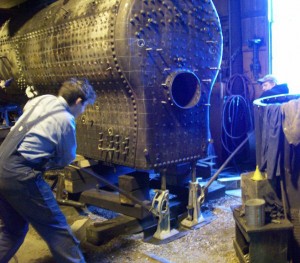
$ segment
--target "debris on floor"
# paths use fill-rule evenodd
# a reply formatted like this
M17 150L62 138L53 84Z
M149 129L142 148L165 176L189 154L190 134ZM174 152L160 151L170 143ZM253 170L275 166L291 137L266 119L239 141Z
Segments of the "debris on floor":
M230 206L241 204L241 197L237 195L226 195L218 199L207 201L202 206L203 213L209 212L215 217L209 223L189 231L180 238L168 243L158 245L149 243L144 241L144 234L140 233L132 235L122 235L112 239L105 244L98 246L85 242L81 242L85 257L87 263L125 263L129 262L136 263L152 262L185 263L197 262L206 263L239 263L233 245L233 241L235 234L235 224ZM8 263L13 263L17 262L24 263L55 263L45 243L36 233L31 227L30 230L23 244L16 255L18 262L14 258ZM74 207L61 207L65 214L70 225L75 224L81 232L85 222L86 215L79 213ZM105 211L104 216L95 208L91 208L95 220L103 221L113 217L116 213L109 211Z

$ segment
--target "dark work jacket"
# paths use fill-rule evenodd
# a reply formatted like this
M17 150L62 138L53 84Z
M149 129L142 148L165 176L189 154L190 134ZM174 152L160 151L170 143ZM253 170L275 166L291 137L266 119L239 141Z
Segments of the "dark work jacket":
M265 91L261 94L260 98L271 96L283 94L288 94L289 92L289 90L287 84L279 84L281 85L277 85L272 88L272 89Z
M260 170L267 170L267 179L272 179L276 176L279 176L284 168L283 163L283 151L284 147L283 145L284 141L283 139L282 120L281 109L280 105L275 104L271 104L264 107L264 113L262 126L261 131L261 143L259 160L257 160Z

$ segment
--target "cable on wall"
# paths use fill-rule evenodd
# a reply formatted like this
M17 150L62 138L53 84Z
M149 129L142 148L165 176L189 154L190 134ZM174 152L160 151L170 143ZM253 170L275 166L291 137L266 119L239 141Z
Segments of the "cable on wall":
M248 134L254 130L252 102L254 98L254 87L251 83L250 79L245 76L241 74L234 74L228 81L226 85L225 92L225 101L223 106L222 117L222 145L228 154L231 154L242 141L246 138Z

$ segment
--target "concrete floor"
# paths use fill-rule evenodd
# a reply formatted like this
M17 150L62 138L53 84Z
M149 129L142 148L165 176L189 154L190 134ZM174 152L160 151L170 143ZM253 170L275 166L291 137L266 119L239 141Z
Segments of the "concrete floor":
M88 263L121 263L129 262L138 263L151 262L194 263L198 262L205 263L238 263L233 246L233 239L235 235L235 227L230 206L241 204L240 190L235 190L227 193L225 197L205 202L202 206L203 214L207 222L198 229L188 231L180 238L168 243L157 245L145 242L143 233L139 233L131 235L122 235L115 238L100 246L95 246L84 241L84 226L77 233L81 239L82 248ZM17 253L15 258L8 263L53 263L54 261L45 243L36 233L31 227L30 230L23 244ZM83 215L73 208L64 206L62 208L70 225L80 225L83 219L87 219L87 216ZM104 217L97 214L87 220L108 220Z

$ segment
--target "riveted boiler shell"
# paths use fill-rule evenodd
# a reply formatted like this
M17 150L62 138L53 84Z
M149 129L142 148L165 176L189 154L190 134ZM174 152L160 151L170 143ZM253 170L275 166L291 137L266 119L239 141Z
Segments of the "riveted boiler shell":
M212 1L206 0L164 0L105 0L71 0L69 1L58 1L38 12L12 36L8 33L1 36L0 56L4 52L11 61L11 67L0 65L1 72L10 72L17 81L18 87L23 89L28 85L33 85L42 93L55 93L61 82L70 77L87 77L95 88L98 96L95 104L87 108L86 112L77 119L78 153L91 158L117 164L143 169L159 168L178 163L196 160L205 156L208 142L208 116L209 94L216 77L220 63L222 51L222 36L220 23Z

